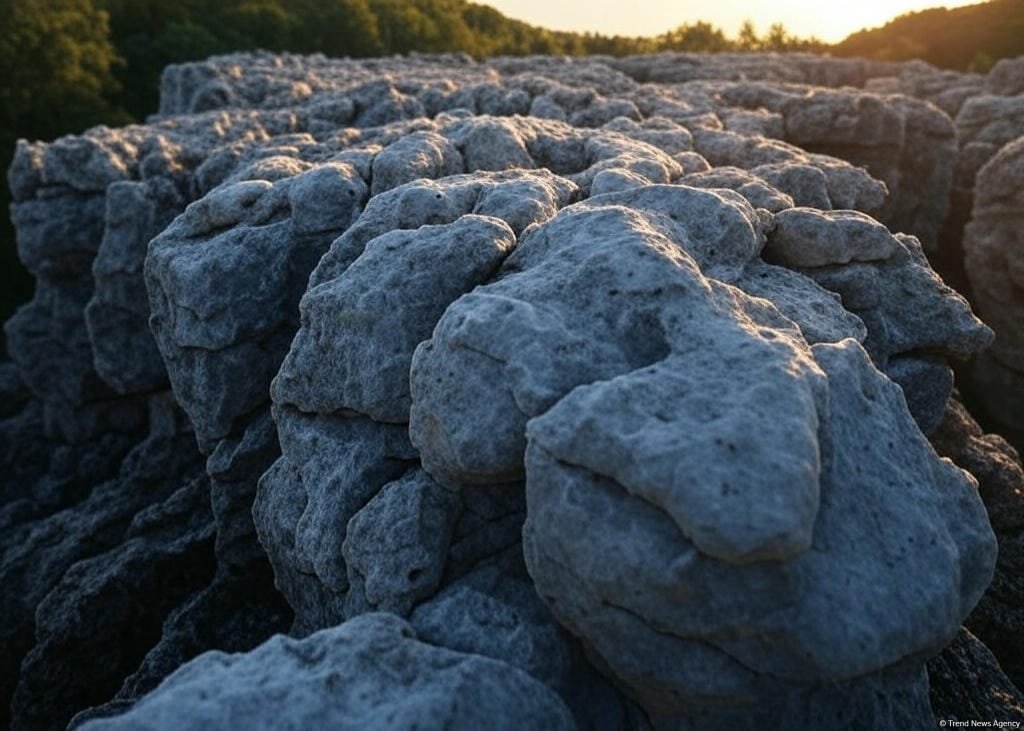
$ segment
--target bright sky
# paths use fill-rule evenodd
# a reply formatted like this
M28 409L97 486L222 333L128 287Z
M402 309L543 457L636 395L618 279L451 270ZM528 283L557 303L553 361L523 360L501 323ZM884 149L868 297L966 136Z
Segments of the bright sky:
M498 8L506 15L554 30L590 31L613 35L643 36L656 35L687 22L705 20L723 29L727 35L734 35L744 19L750 19L762 34L772 22L782 22L790 33L800 36L815 35L825 41L839 41L855 30L882 25L899 14L938 6L955 7L976 3L980 0L858 0L838 3L821 0L773 0L766 2L745 0L475 0Z

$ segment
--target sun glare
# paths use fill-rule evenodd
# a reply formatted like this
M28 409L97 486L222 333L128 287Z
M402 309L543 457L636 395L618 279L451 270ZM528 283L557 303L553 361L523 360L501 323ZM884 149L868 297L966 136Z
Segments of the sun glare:
M693 0L639 0L624 3L620 0L480 0L511 16L552 29L600 32L606 34L633 35L655 35L687 22L707 21L722 28L728 34L734 34L744 20L749 19L762 31L775 22L782 22L791 33L801 36L816 36L828 42L838 41L857 30L881 25L899 14L938 6L955 7L971 4L979 0L955 0L943 3L932 0L864 0L838 5L820 0L773 0L769 2L754 2L750 0L716 0L712 2Z

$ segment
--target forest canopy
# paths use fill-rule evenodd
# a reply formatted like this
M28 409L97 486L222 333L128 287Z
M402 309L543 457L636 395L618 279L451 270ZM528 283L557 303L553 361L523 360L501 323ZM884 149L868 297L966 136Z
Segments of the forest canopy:
M1024 0L992 0L988 2L951 9L942 7L901 15L880 28L860 31L832 47L831 53L842 56L861 56L883 60L899 61L919 58L942 68L970 71L986 72L999 58L1024 55Z

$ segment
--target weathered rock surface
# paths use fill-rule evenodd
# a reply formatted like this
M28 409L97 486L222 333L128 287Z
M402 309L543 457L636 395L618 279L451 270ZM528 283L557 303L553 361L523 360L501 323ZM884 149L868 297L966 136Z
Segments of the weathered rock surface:
M935 462L926 443L918 436L915 457L906 452L886 457L898 419L909 425L908 412L886 407L902 406L899 390L879 377L855 342L815 346L813 354L828 379L828 400L820 431L812 415L809 423L823 441L821 463L810 468L817 489L806 542L782 554L776 543L764 543L760 554L705 550L700 537L670 511L647 498L641 483L644 473L609 472L604 439L616 439L611 429L592 449L564 434L594 421L582 405L601 410L601 392L626 398L648 372L577 390L570 399L529 426L532 439L527 455L528 519L526 530L527 559L539 590L560 618L588 638L620 678L654 710L672 716L736 708L746 698L757 699L749 710L767 723L806 725L779 694L805 694L823 679L848 683L916 656L931 654L948 642L987 584L994 551L988 531L963 533L959 519L944 529L949 544L931 544L938 515L980 516L968 482L954 468ZM856 536L857 515L884 521L881 505L901 517L900 528L870 550ZM732 533L744 548L762 529L763 522L723 510L715 519L724 534L730 521L740 521ZM730 497L751 480L734 464L720 477L708 476L705 489ZM643 415L646 402L636 403L632 434L647 420L651 443L671 422ZM643 626L651 635L643 642L671 646L671 660L636 649ZM896 458L905 466L881 481L864 468ZM936 612L936 599L961 593L961 605L942 603L950 613L943 618ZM925 469L933 495L913 494L922 482L910 470ZM735 434L716 443L742 454L746 444ZM783 511L778 488L766 494L766 510ZM836 423L837 413L857 411L858 424ZM913 567L916 561L927 561L930 580L924 583ZM721 424L729 415L711 409L705 418ZM874 717L886 719L886 701ZM887 606L898 606L897 614L885 617ZM787 690L774 685L783 677L791 687ZM901 597L890 605L880 597ZM610 517L632 515L630 522ZM906 513L895 500L906 500ZM861 703L853 691L850 704ZM655 467L647 479L658 479Z
M966 251L962 243L968 236L965 227L973 216L975 192L981 188L978 174L1003 147L1020 137L1024 128L1024 93L1015 90L1015 95L1000 95L1012 90L997 83L990 93L977 95L967 99L955 118L960 138L951 201L951 213L943 234L942 248L936 262L944 274L954 285L973 295L973 285L964 272Z
M183 666L127 714L111 719L98 719L80 726L85 731L108 729L229 729L241 727L256 729L359 728L406 729L414 728L477 729L484 727L503 729L538 728L558 730L574 728L571 716L555 694L523 672L507 664L477 655L459 653L420 642L409 624L391 614L368 614L300 640L277 636L249 655L206 654Z
M980 645L963 637L939 656L965 619L1018 683L1020 462L952 400L953 369L991 345L992 334L928 265L949 259L946 240L984 162L974 232L993 254L996 349L975 370L1005 353L1016 200L1012 151L996 154L1015 129L1016 62L1002 62L989 76L948 74L926 66L778 54L565 59L434 56L360 60L237 54L167 69L159 114L146 124L19 146L9 174L20 257L37 278L36 297L5 325L12 363L0 364L0 515L4 611L1 726L106 728L343 726L565 728L930 727L954 705L1010 713L1019 697ZM935 456L922 434L981 484Z
M119 688L123 677L134 671L150 646L158 639L164 618L176 606L207 584L215 568L212 552L213 526L208 509L209 489L204 477L191 481L162 502L137 513L119 545L108 551L79 561L70 567L36 609L36 643L22 663L20 677L12 703L13 729L62 727L78 709L106 701ZM102 616L102 625L96 624L95 617Z
M964 238L965 267L979 311L997 332L992 348L977 359L973 368L973 388L989 416L1011 434L1018 444L1024 443L1024 233L1024 135L1005 147L984 166L978 175L974 207Z
M979 480L979 492L987 508L999 545L997 564L992 584L966 624L994 653L1003 669L1018 687L1024 685L1024 665L1021 661L1021 652L1024 647L1024 617L1020 609L1024 596L1024 584L1021 579L1024 562L1024 502L1024 472L1018 452L998 435L985 433L957 399L951 399L941 426L932 434L931 439L938 453L953 460L958 466L971 472Z
M1024 723L1024 696L1016 686L1007 680L990 651L966 629L962 629L956 640L940 655L928 663L929 683L933 709L936 719L949 725L950 721L967 722L983 719L1005 723Z
M864 215L853 212L824 212L795 208L780 213L766 247L766 257L800 270L826 289L840 294L845 308L857 315L868 329L864 344L876 364L902 387L910 410L923 432L928 433L940 423L953 386L953 375L948 361L961 362L992 344L993 332L979 322L964 299L944 284L929 265L917 239L902 235L891 236Z

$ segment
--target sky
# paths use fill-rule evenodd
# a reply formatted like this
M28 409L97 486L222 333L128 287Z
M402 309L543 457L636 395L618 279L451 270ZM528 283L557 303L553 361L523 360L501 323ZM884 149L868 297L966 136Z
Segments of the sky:
M952 7L975 4L980 0L856 0L847 3L825 2L821 0L772 0L768 2L753 0L475 0L498 8L506 15L554 30L591 31L611 35L649 36L658 34L687 22L707 21L721 28L729 35L734 35L745 18L752 20L760 33L774 22L782 22L789 32L802 37L814 35L828 42L840 41L854 31L867 27L876 27L903 13L939 6Z

